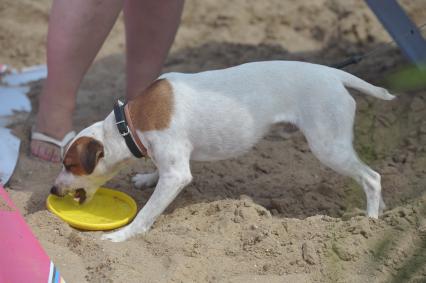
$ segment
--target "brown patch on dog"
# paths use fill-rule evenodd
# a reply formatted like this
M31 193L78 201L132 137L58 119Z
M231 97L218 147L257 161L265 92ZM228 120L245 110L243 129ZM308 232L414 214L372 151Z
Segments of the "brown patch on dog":
M92 173L98 162L100 158L104 157L104 149L102 143L90 137L80 137L70 145L66 153L65 154L63 164L66 170L70 172L75 175L88 175Z
M148 89L147 89L128 103L129 115L134 127L142 131L160 130L161 129L168 128L170 123L173 109L173 97L172 88L169 82L165 79L160 79L151 84Z

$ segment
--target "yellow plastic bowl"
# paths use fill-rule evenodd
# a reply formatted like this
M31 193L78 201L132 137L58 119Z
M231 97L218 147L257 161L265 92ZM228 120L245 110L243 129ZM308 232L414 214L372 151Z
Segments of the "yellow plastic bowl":
M50 194L47 199L47 207L50 211L58 216L70 225L76 228L84 230L111 230L125 225L133 219L137 211L137 206L134 200L125 193L101 187L99 188L91 201L85 204L81 205L76 202L70 194L64 197L58 197Z

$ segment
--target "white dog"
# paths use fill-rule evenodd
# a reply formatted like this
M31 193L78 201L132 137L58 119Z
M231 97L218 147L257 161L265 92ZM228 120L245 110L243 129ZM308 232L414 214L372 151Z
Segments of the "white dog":
M149 174L137 174L133 179L137 188L157 185L153 194L131 224L120 230L103 236L103 238L118 242L148 230L156 219L175 198L182 189L191 182L190 160L204 161L223 160L243 154L265 135L271 125L281 122L288 122L297 126L304 134L314 155L324 164L339 173L354 178L362 187L366 195L368 216L376 219L384 207L381 192L380 175L359 160L352 144L354 119L356 103L346 88L353 88L372 96L386 100L395 98L384 89L374 86L348 73L325 66L300 62L278 61L249 63L226 69L191 74L173 73L164 74L145 91L134 100L129 102L124 110L116 108L104 121L97 122L79 133L69 145L64 155L63 168L50 192L62 196L70 192L82 203L91 199L98 188L129 162L144 154L150 157L157 167L157 171ZM124 111L125 120L120 118Z

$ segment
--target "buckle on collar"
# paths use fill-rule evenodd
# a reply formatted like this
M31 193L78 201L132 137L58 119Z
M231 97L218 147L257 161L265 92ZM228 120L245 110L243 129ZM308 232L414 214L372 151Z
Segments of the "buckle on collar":
M124 109L125 104L118 100L114 106L114 115L116 120L115 124L119 133L124 139L127 146L130 151L136 158L140 158L144 156L143 152L138 146L133 138L132 134L127 121Z
M120 135L124 137L130 134L130 130L126 122L127 121L122 120L115 123L116 126L117 124L117 126L121 124L124 124L124 126L126 130L125 132L120 132Z
M130 134L130 131L127 125L126 127L127 131L119 134L123 137L124 137Z

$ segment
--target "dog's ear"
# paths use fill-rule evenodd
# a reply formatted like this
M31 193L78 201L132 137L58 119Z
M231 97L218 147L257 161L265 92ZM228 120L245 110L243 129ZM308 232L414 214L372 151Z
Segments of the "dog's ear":
M84 150L80 156L81 163L84 169L87 173L87 174L91 174L98 163L100 158L104 157L104 149L102 144L98 141L94 139L91 139L87 144L83 150Z
M89 137L80 137L71 144L66 153L64 159L63 163L66 170L76 175L88 175L92 173L101 158L104 157L104 148L102 143L93 138Z

